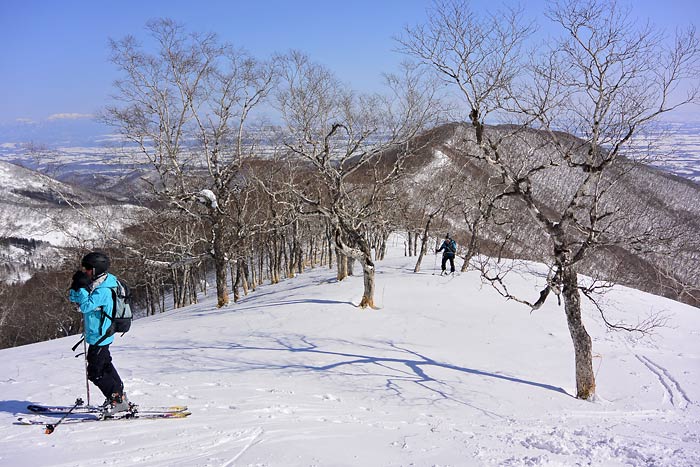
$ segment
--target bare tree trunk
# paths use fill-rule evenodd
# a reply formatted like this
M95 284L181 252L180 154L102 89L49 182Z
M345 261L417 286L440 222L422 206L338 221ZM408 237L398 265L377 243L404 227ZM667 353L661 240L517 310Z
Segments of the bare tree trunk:
M326 233L328 249L327 248L328 254L328 263L329 269L333 269L332 257L333 259L333 235L331 229L330 224L327 225Z
M174 308L178 308L180 307L179 300L179 295L178 291L179 283L177 275L177 271L174 267L171 272L172 274L173 286L172 290L173 302L173 306Z
M388 234L383 234L381 238L381 242L378 251L378 256L379 260L384 260L384 259L386 255Z
M189 268L186 264L182 269L180 279L181 277L181 282L179 288L179 302L181 307L189 305L188 301L189 277Z
M563 268L563 286L562 293L564 297L565 309L569 329L573 342L575 354L575 370L576 374L577 398L588 400L594 398L596 385L592 362L592 344L591 339L585 328L581 318L581 308L577 274L571 266Z
M364 308L369 307L375 309L376 307L374 303L375 283L375 267L368 254L362 262L361 260L363 271L364 293L359 307Z
M232 287L234 299L234 303L238 302L240 298L240 294L239 285L241 282L241 273L240 260L236 260L235 273L234 275L234 268L231 268L231 272L232 278L235 277L235 279L232 279Z
M425 226L421 240L421 247L418 259L414 268L414 273L418 273L420 270L421 263L424 256L427 248L428 236L430 225L434 216L430 215L427 220Z
M248 263L246 258L241 258L239 261L239 265L242 282L241 282L243 290L243 294L247 297L249 290L249 284Z
M303 274L305 267L304 250L301 239L297 239L295 243L296 248L297 252L297 274Z
M473 257L476 251L476 246L478 239L478 228L475 226L472 230L467 250L465 256L464 261L461 268L461 272L463 273L467 271L471 258Z
M189 273L190 277L189 284L190 297L189 299L191 304L195 304L198 303L197 290L197 279L198 281L196 267L191 268Z
M259 283L258 280L255 258L253 251L251 251L250 258L251 263L250 264L249 271L251 275L250 281L251 291L255 291Z
M307 255L309 259L309 266L313 268L318 262L317 252L316 247L316 242L315 240L316 238L312 233L309 238L309 247Z
M280 277L290 278L294 278L294 251L292 241L288 241L285 235L281 235L279 258L280 256L280 271L282 268L282 264L284 264L284 275Z
M227 283L227 271L228 261L226 260L225 247L221 230L215 227L214 232L213 247L214 245L214 259L216 274L217 296L217 307L222 307L228 305L229 301Z
M336 244L344 248L343 252L351 253L353 255L348 257L348 261L352 261L356 260L360 261L363 271L364 290L362 299L359 305L362 308L370 307L376 309L374 302L375 284L375 266L371 258L371 249L365 238L356 231L351 231L350 233L354 241L355 248L349 248L343 245L339 232L336 233Z
M341 281L348 277L348 258L338 249L336 249L337 274L337 281Z

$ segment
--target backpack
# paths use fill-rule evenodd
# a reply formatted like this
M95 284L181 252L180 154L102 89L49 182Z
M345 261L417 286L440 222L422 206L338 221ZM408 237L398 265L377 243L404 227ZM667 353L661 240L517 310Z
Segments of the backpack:
M451 239L448 240L446 239L443 244L444 248L444 254L452 254L452 255L456 254L457 247L456 244L455 240Z
M131 297L129 286L117 280L117 287L109 289L112 291L114 304L113 308L112 325L114 329L112 333L125 333L129 331L132 322Z
M100 330L105 319L110 319L111 323L105 334L93 345L99 345L106 339L116 333L125 333L129 331L133 317L131 307L131 296L129 287L125 284L117 279L117 286L110 289L112 293L113 301L113 305L112 316L108 315L106 312L102 311L102 318L100 324Z

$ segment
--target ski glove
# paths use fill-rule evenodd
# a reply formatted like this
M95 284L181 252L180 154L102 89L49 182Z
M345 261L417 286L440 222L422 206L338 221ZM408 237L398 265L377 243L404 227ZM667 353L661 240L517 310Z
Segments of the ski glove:
M91 281L89 277L84 271L78 271L74 273L72 279L72 283L70 287L71 290L78 291L82 288L86 288L87 289Z

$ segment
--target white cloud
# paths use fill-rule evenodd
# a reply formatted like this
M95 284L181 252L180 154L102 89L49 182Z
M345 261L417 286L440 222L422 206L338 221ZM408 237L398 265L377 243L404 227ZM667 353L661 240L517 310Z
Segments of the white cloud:
M17 123L24 124L32 124L37 123L33 120L28 118L18 118L15 120Z
M60 113L56 114L53 114L47 118L50 121L57 120L72 119L70 120L92 118L95 116L91 114L69 113Z

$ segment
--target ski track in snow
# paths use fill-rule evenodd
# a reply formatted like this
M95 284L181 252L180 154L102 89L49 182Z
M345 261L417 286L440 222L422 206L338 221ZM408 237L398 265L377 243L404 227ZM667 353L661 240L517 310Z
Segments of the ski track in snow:
M669 402L676 408L684 411L692 402L677 379L673 377L667 369L656 363L647 357L637 354L636 357L641 362L657 377L661 385L664 389Z
M158 440L155 446L139 443L131 444L119 439L118 435L111 439L93 439L89 433L77 430L70 435L79 437L81 443L90 442L103 444L105 452L119 453L110 459L98 459L80 462L82 466L101 465L120 465L126 462L130 465L141 465L165 467L220 466L230 466L256 443L262 433L262 429L229 431L218 430L206 425L185 428L174 426L163 426L159 436L155 437L151 431L155 427L139 421L139 425L128 425L134 433L129 435L145 440ZM76 466L74 462L62 464L54 464L58 467ZM163 441L164 435L170 435L168 441Z
M228 467L233 466L237 459L239 458L255 444L257 443L264 430L261 427L252 433L249 441L234 457L224 464L223 463L222 467Z

